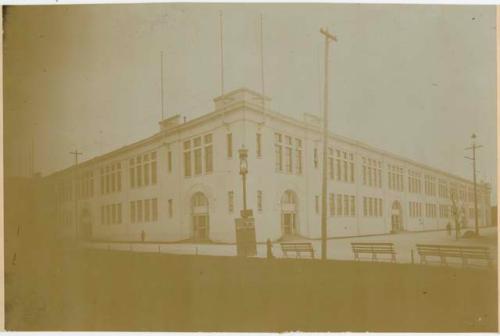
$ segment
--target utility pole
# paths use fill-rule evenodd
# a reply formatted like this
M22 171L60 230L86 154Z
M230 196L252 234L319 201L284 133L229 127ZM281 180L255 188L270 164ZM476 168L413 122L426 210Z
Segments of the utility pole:
M69 153L74 156L75 160L74 177L73 175L74 183L74 203L75 223L75 240L78 240L79 236L78 213L78 156L83 154L76 149L72 152Z
M476 236L479 236L478 210L477 201L477 193L476 172L476 149L483 147L482 145L476 145L475 141L476 137L477 136L473 133L471 137L472 141L472 146L464 149L467 150L471 150L472 148L472 158L465 156L466 159L472 160L473 164L473 177L474 199L474 205L475 225L475 232Z
M163 52L162 50L160 55L161 59L161 119L162 121L165 119L164 106L164 81L163 77L164 73L163 64Z
M337 41L336 37L328 32L328 29L321 28L320 32L325 38L325 58L324 81L324 106L323 129L323 154L322 177L322 201L321 224L321 259L326 261L327 257L327 162L328 140L328 70L329 46L331 41Z

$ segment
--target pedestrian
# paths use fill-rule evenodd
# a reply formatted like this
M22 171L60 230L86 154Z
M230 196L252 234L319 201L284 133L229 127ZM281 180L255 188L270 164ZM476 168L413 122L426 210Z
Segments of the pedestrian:
M269 259L273 259L274 257L272 251L272 241L269 239L268 238L266 242L267 252L267 258Z
M451 237L451 228L452 230L451 225L449 221L446 226L447 232L449 237L450 235Z

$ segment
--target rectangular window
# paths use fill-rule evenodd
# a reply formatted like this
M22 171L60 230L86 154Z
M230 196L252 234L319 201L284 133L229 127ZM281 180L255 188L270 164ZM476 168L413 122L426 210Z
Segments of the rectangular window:
M232 134L230 133L228 134L227 135L227 156L228 158L232 158L233 147L232 142Z
M205 147L205 172L207 173L211 173L213 170L213 156L212 145Z
M136 200L136 221L139 223L143 221L143 206L142 200L138 200L137 202Z
M383 200L381 199L379 199L379 216L383 216L383 202L382 204Z
M105 223L105 210L103 205L102 204L100 208L101 212L101 225L104 225Z
M135 203L136 202L132 201L130 203L130 221L131 223L135 223L136 221L136 210Z
M337 197L337 216L341 216L343 215L342 210L342 195L338 194Z
M261 135L262 134L258 133L256 135L256 155L259 159L260 158L262 154L261 149Z
M257 191L257 207L258 211L262 211L263 208L262 203L262 191L258 190L260 191Z
M152 161L151 164L151 183L154 185L158 184L157 183L157 163L156 161Z
M317 215L319 212L319 196L316 195L315 198L315 211Z
M292 171L292 148L290 147L286 147L285 150L285 170L287 173L291 173Z
M343 209L344 216L349 216L349 196L347 195L343 195L343 199L344 205Z
M191 175L191 152L187 151L189 152L184 152L184 173L185 177L190 177Z
M354 181L354 163L352 162L349 163L350 169L350 182L353 183Z
M169 174L171 171L172 173L172 153L170 150L167 154L167 164Z
M355 216L356 207L355 202L355 196L350 196L350 214L351 216Z
M130 187L133 188L135 187L135 174L134 161L132 158L130 161L129 178L130 176ZM102 184L102 179L101 182ZM102 188L102 185L101 186Z
M172 218L173 214L173 201L174 200L170 199L168 201L168 207L169 217Z
M155 199L152 199L152 221L157 221L158 219L158 205L157 198L153 198Z
M335 208L334 195L335 194L331 193L329 195L329 208L330 216L334 216L335 214Z
M144 202L144 218L145 222L149 222L150 220L150 209L151 211L150 204L150 200L148 199L147 198Z
M117 223L120 224L122 223L122 204L120 203L118 204L117 205Z
M234 210L234 193L233 191L229 191L228 194L228 210L231 214Z
M276 171L280 172L283 170L282 159L282 147L280 144L276 144L275 147L275 151L276 161L275 163L276 167Z
M195 175L198 175L202 173L202 157L201 148L198 148L194 150L194 155Z
M143 166L139 165L136 167L137 187L141 187L142 185L142 167Z
M314 167L317 168L318 168L318 152L317 148L314 148Z
M145 162L143 170L144 176L144 185L146 186L150 184L150 164Z

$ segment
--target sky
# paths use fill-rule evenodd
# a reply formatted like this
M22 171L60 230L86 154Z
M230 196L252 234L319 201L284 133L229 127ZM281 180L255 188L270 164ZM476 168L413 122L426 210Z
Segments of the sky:
M319 28L326 27L339 38L330 48L329 127L334 133L351 138L469 179L472 175L471 163L464 158L472 132L483 147L477 153L478 178L496 186L496 41L495 6L327 4L137 4L133 5L97 5L8 7L4 17L4 130L6 175L25 175L30 147L34 147L34 170L45 175L71 165L74 159L69 153L76 148L83 153L79 159L85 160L147 137L159 130L158 122L161 118L161 52L164 52L164 107L167 116L180 114L189 120L213 110L213 98L221 94L220 76L219 13L223 14L224 36L224 84L226 92L242 87L261 91L260 64L260 14L263 18L265 93L272 98L270 107L277 112L299 119L306 113L321 115L324 60L324 43Z

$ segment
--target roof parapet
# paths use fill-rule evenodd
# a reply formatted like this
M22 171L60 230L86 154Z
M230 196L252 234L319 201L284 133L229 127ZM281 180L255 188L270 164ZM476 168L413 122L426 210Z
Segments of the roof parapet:
M217 97L213 99L215 106L215 110L220 110L229 106L235 103L244 102L250 103L258 106L263 107L265 102L266 106L272 99L254 91L246 88L242 88L227 93L223 95Z

